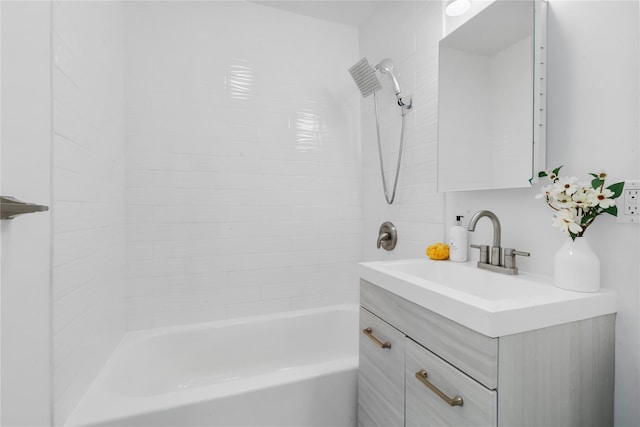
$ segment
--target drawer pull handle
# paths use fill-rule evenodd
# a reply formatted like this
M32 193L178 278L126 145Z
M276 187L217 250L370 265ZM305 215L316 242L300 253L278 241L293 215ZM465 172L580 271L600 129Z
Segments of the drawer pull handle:
M388 342L384 342L384 343L377 339L372 333L372 329L373 328L370 327L363 329L363 333L369 338L379 347L383 349L390 349L392 345Z
M434 385L427 380L428 376L427 372L425 370L421 370L415 373L415 377L437 395L449 405L452 406L463 406L463 399L458 395L454 396L453 399L449 397L440 390Z

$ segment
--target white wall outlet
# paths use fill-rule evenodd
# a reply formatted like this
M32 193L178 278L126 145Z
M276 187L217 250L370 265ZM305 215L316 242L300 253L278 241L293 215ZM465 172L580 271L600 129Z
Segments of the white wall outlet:
M636 180L634 181L625 181L624 188L621 197L617 199L617 203L616 204L618 208L617 221L619 223L636 223L640 224L640 181Z

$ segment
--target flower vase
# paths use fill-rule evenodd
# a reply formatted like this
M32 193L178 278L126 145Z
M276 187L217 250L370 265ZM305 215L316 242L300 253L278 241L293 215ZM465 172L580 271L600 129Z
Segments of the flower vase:
M600 287L600 264L598 256L595 254L584 237L576 237L575 240L568 238L560 249L556 253L554 259L554 283L557 287L573 291L584 292L597 292Z

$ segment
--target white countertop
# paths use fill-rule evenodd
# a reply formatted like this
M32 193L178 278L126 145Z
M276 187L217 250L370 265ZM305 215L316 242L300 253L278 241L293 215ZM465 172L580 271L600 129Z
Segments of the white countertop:
M614 313L617 308L617 292L604 288L594 293L573 292L555 287L549 279L524 274L510 276L476 268L476 262L457 263L449 261L435 261L428 259L409 259L392 261L364 262L359 264L359 273L361 278L401 297L487 336L498 337Z

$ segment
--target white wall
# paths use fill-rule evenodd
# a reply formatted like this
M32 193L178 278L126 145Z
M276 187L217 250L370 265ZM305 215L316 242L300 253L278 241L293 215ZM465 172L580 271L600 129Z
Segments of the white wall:
M52 150L53 184L52 230L53 234L52 278L53 336L53 396L55 425L62 425L106 360L124 332L124 196L124 26L123 7L120 2L53 2L53 146Z
M390 58L395 64L403 94L413 94L415 108L407 116L403 160L399 180L396 200L390 207L385 200L381 182L373 107L373 96L362 100L362 142L363 230L362 247L363 259L367 261L394 258L423 258L427 245L443 240L443 196L437 193L436 183L437 173L436 167L438 42L441 35L441 2L405 2L395 1L382 3L374 15L360 30L360 54L367 57L373 66L384 58ZM379 92L381 127L388 186L390 193L396 168L400 130L400 113L387 79L380 79L385 89ZM395 224L398 234L398 245L391 253L375 247L380 225L388 219Z
M2 240L2 309L1 331L2 347L1 384L2 426L48 425L50 421L50 275L50 213L44 212L22 216L0 224ZM51 8L49 2L18 2L2 1L0 5L2 12L2 71L1 89L2 151L2 181L1 194L14 196L24 201L46 205L50 205L50 162L51 140L50 22Z
M346 70L358 60L357 29L297 15L248 2L142 2L127 5L126 100L127 168L127 323L133 329L211 320L357 301L356 261L360 259L360 179L358 93Z
M611 177L611 183L627 179L638 179L640 174L639 151L639 38L639 14L637 1L549 1L548 47L547 162L549 167L564 165L563 173L587 179L587 173L605 169ZM640 373L638 362L640 357L639 276L637 265L640 254L638 225L617 224L614 217L600 217L587 233L590 244L600 258L602 286L618 290L619 306L616 328L615 424L621 426L637 425L640 418ZM553 256L565 237L551 226L552 211L541 201L534 199L537 189L530 189L447 193L446 200L447 229L452 225L452 218L459 213L468 217L479 209L490 209L498 215L502 224L503 246L532 252L532 257L518 259L520 270L551 277ZM478 225L477 232L470 234L470 243L488 242L491 238L491 227L488 221Z

